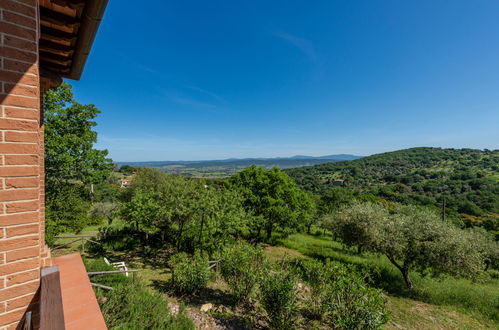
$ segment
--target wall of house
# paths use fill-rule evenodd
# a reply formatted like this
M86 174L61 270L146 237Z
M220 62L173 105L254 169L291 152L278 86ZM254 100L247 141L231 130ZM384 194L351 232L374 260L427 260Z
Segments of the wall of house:
M38 67L38 0L0 0L0 329L15 327L29 308L36 314L39 284L40 268L49 261L47 248L44 243L43 137L43 131L40 108L40 85Z

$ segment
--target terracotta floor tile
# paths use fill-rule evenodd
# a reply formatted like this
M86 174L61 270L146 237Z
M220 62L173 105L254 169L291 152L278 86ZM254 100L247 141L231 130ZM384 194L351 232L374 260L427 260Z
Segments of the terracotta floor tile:
M53 264L59 266L64 315L66 329L70 330L72 329L77 330L81 329L90 330L94 330L107 329L100 309L93 290L84 265L80 255L76 253L59 257L53 259Z

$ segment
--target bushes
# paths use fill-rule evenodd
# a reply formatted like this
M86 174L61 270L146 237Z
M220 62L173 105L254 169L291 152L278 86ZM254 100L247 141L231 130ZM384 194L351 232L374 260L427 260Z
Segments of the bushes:
M181 313L177 317L173 317L169 312L167 301L161 295L149 293L143 285L128 285L130 284L117 287L108 293L106 302L102 304L102 311L106 318L106 322L109 328L128 329L195 329L191 320Z
M294 279L291 274L285 271L272 271L265 275L267 276L262 276L260 286L260 301L269 318L269 324L272 329L290 329L294 328L294 323L297 316L298 307L297 304L297 287Z
M222 277L227 284L238 301L244 300L248 299L259 278L263 262L263 256L261 250L252 246L249 244L240 242L236 244L228 246L223 250L220 265L220 270Z
M294 261L294 268L310 289L305 305L310 317L325 320L332 329L350 329L354 328L369 329L376 329L388 321L388 314L385 310L386 302L382 295L381 291L368 287L352 268L347 267L339 263L335 263L328 260L324 263L314 259Z
M189 294L206 287L210 278L210 272L208 268L208 260L206 254L198 253L191 257L185 253L179 253L170 258L170 264L172 271L172 284L176 292L180 294Z
M112 274L108 275L99 275L92 277L92 280L103 285L111 286L115 289L108 291L96 288L96 294L98 298L104 318L109 329L194 329L193 323L185 314L182 310L177 316L172 316L166 300L159 293L152 293L143 285L139 282L135 282L122 274ZM108 266L101 260L84 260L88 271L107 270L113 270L113 268Z
M389 320L388 313L385 309L386 301L382 295L381 291L366 286L363 280L353 273L344 273L340 276L335 276L335 280L331 282L327 289L327 306L326 319L331 328L338 329L351 329L355 328L364 329L378 329Z

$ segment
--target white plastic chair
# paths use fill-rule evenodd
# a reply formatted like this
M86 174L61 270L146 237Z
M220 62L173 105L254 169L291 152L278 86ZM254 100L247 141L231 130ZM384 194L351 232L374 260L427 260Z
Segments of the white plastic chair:
M125 272L125 274L128 278L128 269L124 261L119 262L115 262L111 263L105 256L104 259L104 260L107 265L112 267L117 268L120 270L126 271Z

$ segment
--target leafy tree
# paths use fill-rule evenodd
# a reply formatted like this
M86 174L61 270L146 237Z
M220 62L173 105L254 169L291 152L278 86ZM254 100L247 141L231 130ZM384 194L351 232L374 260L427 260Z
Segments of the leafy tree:
M340 238L342 242L348 246L356 246L361 254L363 246L373 246L375 238L380 227L379 223L389 216L387 209L378 204L372 203L353 202L351 205L341 208L339 212L325 216L328 220L325 222L327 227Z
M149 189L137 189L131 199L131 201L123 204L120 213L125 220L133 223L136 230L145 229L150 229L162 216L164 211L163 207L159 202L157 198L157 194L153 191Z
M47 244L52 245L55 241L56 236L61 232L70 231L78 233L88 224L88 211L91 205L86 197L87 195L84 187L80 184L75 184L53 183L52 189L48 190L46 194L46 234L45 236Z
M63 83L56 89L49 90L43 97L44 117L45 153L45 172L48 185L54 180L61 181L76 180L87 184L103 182L109 175L112 168L112 161L107 157L108 151L94 149L94 144L97 140L97 134L92 128L97 124L94 120L100 111L92 104L83 105L74 100L71 84Z
M263 222L257 224L256 232L259 238L261 229L266 230L267 238L269 240L275 228L282 231L290 229L297 226L302 218L308 217L312 210L313 202L309 195L303 193L289 177L287 174L277 168L273 168L269 170L253 165L232 176L230 181L242 194L244 198L244 204L247 210L260 218Z
M408 288L414 288L409 273L414 270L424 273L429 272L435 275L443 273L461 277L476 278L485 268L488 258L492 254L490 249L476 243L482 239L475 231L462 230L447 222L442 221L439 215L428 209L412 206L401 206L392 213L388 212L385 207L379 204L367 203L354 203L353 205L340 211L335 227L340 228L338 233L342 241L350 245L362 246L371 251L384 254L401 273Z
M212 254L243 231L247 223L252 219L244 210L242 203L242 198L239 193L221 186L206 186L203 181L170 175L155 169L139 169L124 197L122 212L123 217L134 224L137 230L141 227L147 228L155 232L160 232L164 242L164 235L170 235L173 239L177 250L184 250L192 252L196 249L203 249Z
M108 223L110 225L117 212L119 208L119 205L117 204L112 203L108 202L98 202L93 204L91 209L90 212L90 217L94 218L95 219L105 219Z
M111 160L107 158L107 150L96 150L93 146L97 138L97 133L91 129L96 125L94 120L99 111L92 105L83 105L75 101L69 84L63 83L57 89L49 90L43 97L44 117L46 201L47 213L47 240L49 241L62 230L79 230L85 225L88 218L86 213L89 208L89 197L82 189L82 184L93 184L102 182L108 177L112 167Z
M128 165L123 165L119 167L119 172L123 173L124 175L128 176L134 173L137 169L135 167Z

